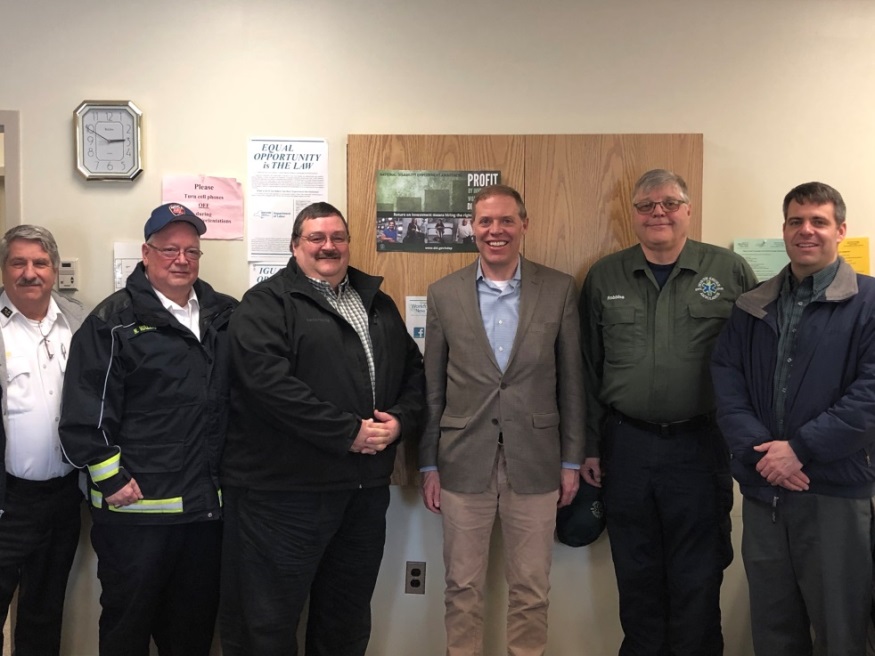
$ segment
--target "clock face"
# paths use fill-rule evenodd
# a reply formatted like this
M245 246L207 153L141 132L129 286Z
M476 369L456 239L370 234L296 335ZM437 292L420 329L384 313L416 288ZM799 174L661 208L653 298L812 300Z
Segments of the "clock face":
M130 101L85 101L75 110L77 168L87 180L132 180L142 172L140 145L140 123L141 111Z

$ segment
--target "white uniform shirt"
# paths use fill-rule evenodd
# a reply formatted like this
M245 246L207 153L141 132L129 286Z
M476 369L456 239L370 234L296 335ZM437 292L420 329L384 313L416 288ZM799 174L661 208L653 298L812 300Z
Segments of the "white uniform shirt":
M7 472L16 477L32 480L47 480L68 474L74 468L63 460L58 433L63 380L72 334L69 324L52 298L46 316L41 322L30 320L17 310L4 291L0 296L0 329L3 335L7 373L6 402L8 411L6 428L7 440L5 459Z
M153 290L161 303L182 325L190 329L199 341L201 340L199 324L199 303L193 287L190 291L189 298L185 306L180 306L153 287Z

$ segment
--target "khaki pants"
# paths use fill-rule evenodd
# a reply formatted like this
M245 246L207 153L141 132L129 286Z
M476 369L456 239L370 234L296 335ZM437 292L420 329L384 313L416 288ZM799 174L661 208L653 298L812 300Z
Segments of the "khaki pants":
M444 558L446 570L445 617L448 656L480 656L483 651L483 604L490 538L496 515L500 518L504 543L509 600L507 623L507 654L514 656L541 656L546 649L549 582L558 491L541 494L517 494L509 487L503 449L499 449L489 489L479 494L465 494L442 490L441 503L444 537Z

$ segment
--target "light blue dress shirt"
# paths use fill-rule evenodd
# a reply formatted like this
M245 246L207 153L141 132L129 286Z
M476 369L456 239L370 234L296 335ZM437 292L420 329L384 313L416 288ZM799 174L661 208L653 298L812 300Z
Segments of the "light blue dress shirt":
M477 290L480 312L486 334L502 373L506 370L507 365L515 337L519 321L520 291L520 266L517 266L513 277L504 284L485 279L478 259L476 279Z

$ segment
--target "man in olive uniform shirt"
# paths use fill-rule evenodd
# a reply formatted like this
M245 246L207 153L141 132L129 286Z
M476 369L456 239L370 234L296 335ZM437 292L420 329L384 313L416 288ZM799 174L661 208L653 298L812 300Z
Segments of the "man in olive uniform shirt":
M586 457L581 473L590 484L600 486L604 475L606 516L620 598L620 619L625 634L620 656L707 656L723 654L719 599L723 571L732 559L729 519L733 492L728 467L728 450L714 422L714 398L708 370L712 347L738 296L755 285L755 276L745 261L727 250L687 239L691 210L686 184L680 176L659 168L643 174L632 191L633 225L640 244L602 258L588 273L581 296L582 335L587 394Z

